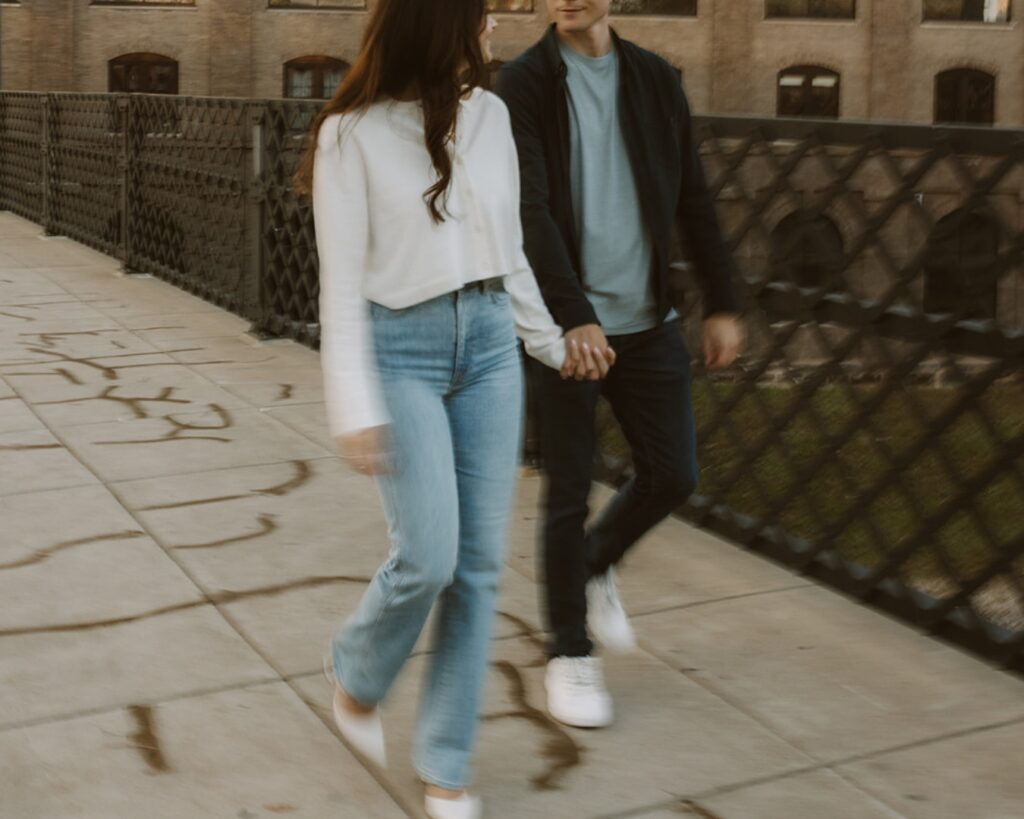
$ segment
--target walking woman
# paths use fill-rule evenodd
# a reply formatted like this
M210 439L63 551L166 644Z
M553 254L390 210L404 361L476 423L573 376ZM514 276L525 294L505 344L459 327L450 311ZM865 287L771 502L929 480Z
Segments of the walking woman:
M335 681L333 710L339 730L353 750L381 766L386 765L382 725L377 709L407 659L435 602L439 614L416 727L414 764L426 787L426 812L432 817L478 817L481 803L465 791L488 659L489 640L517 467L523 399L517 332L531 355L568 376L591 369L580 355L566 360L563 333L548 313L522 250L517 159L506 108L498 98L482 89L493 23L481 0L379 0L371 15L360 56L314 124L309 150L297 175L298 189L312 192L320 270L321 348L330 428L348 465L377 479L393 545L356 610L332 640L330 657Z

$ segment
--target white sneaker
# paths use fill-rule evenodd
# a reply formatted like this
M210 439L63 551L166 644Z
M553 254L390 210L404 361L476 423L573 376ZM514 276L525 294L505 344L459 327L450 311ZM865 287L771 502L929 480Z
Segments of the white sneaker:
M555 657L548 662L545 680L548 712L558 721L569 726L584 728L598 728L610 725L613 717L612 700L604 684L600 658L593 657Z
M367 714L352 713L343 706L343 693L341 688L336 685L334 689L333 706L333 716L339 731L352 751L381 768L386 768L387 764L383 728L379 708Z
M610 651L621 654L634 651L637 647L635 635L619 597L613 568L609 568L604 574L591 578L587 584L588 628L598 641Z
M457 799L447 799L426 795L425 800L425 812L430 819L479 819L482 815L482 804L480 798L464 792Z

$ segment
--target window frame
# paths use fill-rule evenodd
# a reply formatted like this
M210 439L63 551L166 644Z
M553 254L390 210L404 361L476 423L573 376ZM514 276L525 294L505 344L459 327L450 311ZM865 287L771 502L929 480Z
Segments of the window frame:
M946 17L931 17L927 14L930 0L921 0L921 24L948 26L962 25L1001 26L1009 26L1014 22L1013 7L1013 0L1007 0L1007 16L1005 20L999 20L985 21L984 16L984 0L978 0L982 5L982 19ZM965 4L969 0L960 0Z
M107 61L107 87L109 93L132 93L161 94L171 96L180 96L180 84L181 74L179 61L166 55L153 52L130 52L114 57ZM173 68L173 91L163 91L150 89L132 91L128 86L128 69L132 66L161 66ZM114 88L115 69L124 67L124 87L119 89Z
M675 0L678 2L692 2L693 6L693 12L655 11L650 10L636 11L617 11L613 8L609 9L612 16L629 18L634 17L664 17L676 19L695 19L699 18L702 4L700 0ZM674 0L659 0L662 2L671 2ZM644 0L638 0L640 3Z
M842 77L841 73L825 66L810 64L801 64L785 67L776 74L775 82L776 94L776 116L791 118L833 119L840 119L842 108ZM782 113L783 89L787 86L782 83L786 74L793 75L801 73L804 79L800 85L803 99L801 107L806 107L807 102L811 97L811 89L815 88L814 81L819 78L834 78L835 113Z
M974 270L963 265L964 257L963 245L968 238L979 240L991 240L990 256L987 267L978 266L978 271L998 265L1002 239L998 219L983 210L965 212L960 208L938 220L929 238L929 247L923 266L922 311L929 314L959 313L965 319L995 320L999 314L999 282L998 277L984 284L985 289L963 276L964 271ZM959 218L963 222L955 232L949 227L949 223ZM968 232L973 226L979 231L972 237ZM950 245L955 245L955 258L951 258ZM950 231L947 235L941 236L944 230Z
M308 10L319 11L350 12L365 12L368 8L366 0L267 0L267 9L272 10L293 10L304 11Z
M775 225L770 234L769 263L770 281L789 283L801 288L837 292L845 290L845 282L843 278L846 244L843 234L833 218L824 213L811 216L810 210L798 209L787 214ZM810 282L803 274L812 269L816 270L815 281ZM789 241L788 254L783 254L782 241ZM795 271L797 275L778 276L783 269L787 273Z
M854 22L858 19L859 5L857 0L850 0L853 6L851 14L838 16L805 14L801 15L782 15L769 13L769 3L773 0L764 0L763 9L764 20L775 22L794 22L798 21L825 22Z
M324 73L329 68L340 68L343 76L351 68L351 64L344 59L325 55L305 55L286 61L282 66L282 98L288 99L321 101L329 99L331 95L323 96ZM305 64L316 69L312 90L312 95L308 97L290 96L289 91L289 73L301 64ZM321 96L316 95L317 89L321 92Z
M997 109L997 76L985 70L966 66L957 66L935 73L933 80L933 125L958 125L982 127L987 126L992 126L996 123ZM956 92L959 97L962 91L962 83L972 77L986 77L989 82L988 91L991 117L987 119L953 118L940 118L940 101L944 95L940 95L940 83L946 78L959 80L959 86Z

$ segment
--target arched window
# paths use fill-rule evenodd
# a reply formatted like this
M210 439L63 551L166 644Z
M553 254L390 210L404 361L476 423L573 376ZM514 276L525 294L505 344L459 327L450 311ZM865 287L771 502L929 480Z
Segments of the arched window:
M1010 21L1010 0L924 0L923 11L925 21L967 21L993 23Z
M997 302L997 263L999 244L999 232L997 223L985 214L956 211L939 221L930 236L925 268L924 310L929 313L955 313L964 318L982 319L995 317Z
M991 125L994 121L995 107L995 77L983 71L971 69L950 69L937 75L935 81L935 123L966 123Z
M843 240L840 232L832 220L823 215L813 216L804 211L798 211L785 216L771 233L771 280L789 282L805 288L838 289L841 285L841 276L844 264Z
M323 56L305 56L284 63L284 96L290 98L315 99L329 99L334 93L349 67L348 63L339 59Z
M119 56L108 62L108 91L115 93L141 93L178 94L178 62L168 57L152 53L132 53Z
M781 71L778 76L777 116L835 118L839 116L840 75L828 69L816 66L795 66Z

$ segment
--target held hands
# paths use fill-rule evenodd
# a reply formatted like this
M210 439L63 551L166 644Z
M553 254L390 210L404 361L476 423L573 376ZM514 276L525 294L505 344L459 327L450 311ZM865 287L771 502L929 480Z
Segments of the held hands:
M744 347L745 335L743 326L738 316L727 313L720 313L709 316L705 321L703 328L703 347L706 367L710 370L724 369L732 364Z
M614 350L610 347L600 326L596 324L588 324L576 327L565 333L566 359L559 373L563 379L587 380L596 381L606 377L611 366L615 363L616 357Z
M368 475L378 475L390 472L390 450L386 426L378 426L339 436L335 440L344 462L358 473Z

